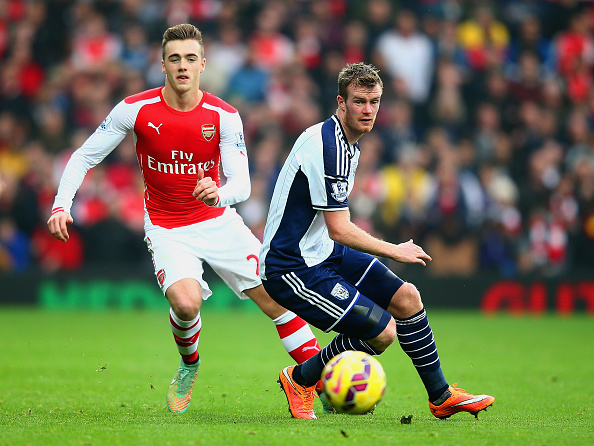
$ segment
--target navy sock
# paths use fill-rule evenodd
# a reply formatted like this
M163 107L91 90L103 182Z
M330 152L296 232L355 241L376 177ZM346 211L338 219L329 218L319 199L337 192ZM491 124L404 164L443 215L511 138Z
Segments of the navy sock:
M297 384L308 386L316 384L320 380L322 371L325 365L335 356L344 351L362 351L376 356L382 352L376 350L366 342L359 339L339 334L325 347L317 354L310 358L306 361L296 366L293 372L293 378Z
M411 359L427 391L430 401L437 401L449 387L441 369L439 357L434 339L433 333L427 319L425 308L418 313L406 319L396 319L398 339L401 347L404 351Z

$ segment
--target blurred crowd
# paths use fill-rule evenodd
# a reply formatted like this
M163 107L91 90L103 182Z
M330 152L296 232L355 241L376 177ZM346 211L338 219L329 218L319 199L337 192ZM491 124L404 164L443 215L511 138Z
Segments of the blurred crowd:
M412 238L434 258L427 270L435 275L467 275L489 270L505 277L529 274L557 275L594 266L594 154L592 130L594 123L594 4L575 0L499 0L391 0L0 0L0 270L19 272L37 268L50 271L105 264L136 264L150 260L143 242L143 187L131 135L87 176L76 197L72 211L74 220L67 245L53 239L45 227L61 173L70 155L94 131L114 105L128 95L164 84L161 68L161 36L167 27L187 21L203 30L207 63L200 85L238 108L243 120L251 167L252 196L236 208L257 236L261 237L274 181L293 142L305 128L330 116L336 110L337 74L344 64L363 61L377 65L384 81L384 93L375 129L359 141L362 149L355 188L349 200L353 221L375 235L396 243Z

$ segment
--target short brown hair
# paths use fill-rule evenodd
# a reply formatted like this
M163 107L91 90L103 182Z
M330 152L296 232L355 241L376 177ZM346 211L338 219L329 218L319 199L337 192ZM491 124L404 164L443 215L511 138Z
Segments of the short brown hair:
M338 94L346 100L348 96L348 86L352 84L360 87L372 89L378 84L383 89L383 83L379 75L379 70L373 65L360 62L358 63L349 64L340 71L338 78Z
M196 40L200 44L201 52L200 56L204 59L204 48L203 43L202 34L198 28L191 24L179 24L169 28L165 31L163 35L162 46L162 57L165 58L165 47L168 42L176 40Z

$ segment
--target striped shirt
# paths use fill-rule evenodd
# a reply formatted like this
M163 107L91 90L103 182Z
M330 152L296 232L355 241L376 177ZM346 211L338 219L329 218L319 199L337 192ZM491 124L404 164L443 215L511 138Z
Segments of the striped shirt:
M337 116L334 115L323 123L319 123L305 130L296 141L278 177L271 202L264 234L263 246L260 258L260 274L263 279L317 265L329 257L334 247L334 241L330 239L322 211L335 211L348 209L348 197L353 187L355 173L360 153L358 143L349 144Z

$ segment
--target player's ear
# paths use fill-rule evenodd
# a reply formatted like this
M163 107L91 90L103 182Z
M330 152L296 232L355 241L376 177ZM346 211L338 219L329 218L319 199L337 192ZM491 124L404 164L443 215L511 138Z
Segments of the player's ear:
M162 73L165 74L166 74L165 66L164 61L164 60L161 61L162 65Z
M204 57L202 60L201 70L200 68L200 73L204 72L206 63L206 59Z
M337 101L339 108L343 111L345 111L345 102L346 102L344 98L340 95L337 96Z

